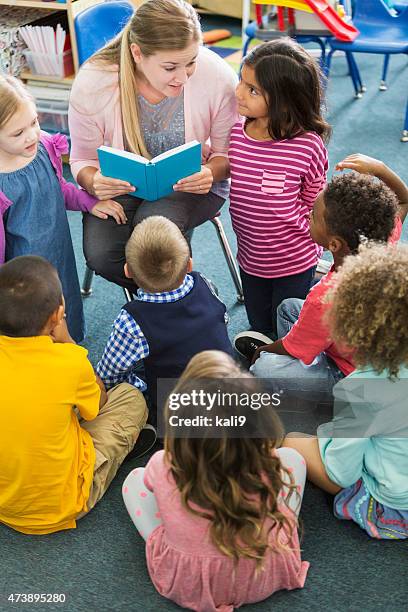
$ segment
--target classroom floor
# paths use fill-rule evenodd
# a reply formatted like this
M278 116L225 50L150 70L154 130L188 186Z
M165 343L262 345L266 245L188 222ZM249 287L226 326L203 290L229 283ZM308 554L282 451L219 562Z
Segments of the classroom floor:
M86 612L149 612L174 611L181 608L159 596L150 582L144 558L144 544L129 519L121 499L121 484L130 470L147 462L147 457L124 464L104 498L90 514L79 522L77 529L46 536L30 536L19 534L0 524L0 548L3 561L0 576L0 612L11 610ZM272 609L276 612L315 610L381 612L402 612L407 610L408 586L406 575L408 542L374 542L354 524L338 521L332 514L330 497L308 483L301 512L303 558L311 563L305 589L279 593L261 603L244 607L245 612L265 612ZM328 98L328 117L335 130L329 145L330 176L336 161L353 152L362 152L382 159L408 182L408 143L400 143L408 76L408 66L405 57L391 58L388 92L378 92L382 59L375 56L360 56L356 59L369 88L361 100L355 100L343 57L334 58ZM236 303L235 292L212 225L208 222L195 231L193 242L194 266L215 282L230 314L229 332L231 337L248 326L244 307ZM95 277L92 296L84 301L88 331L85 344L94 363L98 360L114 319L124 301L121 289ZM66 603L12 605L7 599L9 593L66 593ZM81 216L77 213L69 213L80 278L84 269L81 240ZM329 415L318 412L292 414L293 424L313 430L317 423L328 419ZM231 245L235 244L225 204L222 217ZM408 242L407 224L403 234ZM216 27L226 27L224 22Z

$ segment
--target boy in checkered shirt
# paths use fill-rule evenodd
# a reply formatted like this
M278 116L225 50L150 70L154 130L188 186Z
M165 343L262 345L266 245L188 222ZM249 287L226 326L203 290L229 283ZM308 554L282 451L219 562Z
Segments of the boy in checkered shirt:
M156 423L157 391L157 379L178 379L191 358L200 351L216 349L232 355L232 348L226 329L226 308L214 292L205 278L196 272L192 272L192 261L187 243L178 227L168 219L158 216L151 216L136 226L126 246L126 256L125 273L128 278L132 278L139 288L135 299L123 307L113 324L113 329L96 370L107 388L125 381L143 391L147 391L150 406L149 421ZM141 370L135 368L143 361L145 375L143 380L139 375Z

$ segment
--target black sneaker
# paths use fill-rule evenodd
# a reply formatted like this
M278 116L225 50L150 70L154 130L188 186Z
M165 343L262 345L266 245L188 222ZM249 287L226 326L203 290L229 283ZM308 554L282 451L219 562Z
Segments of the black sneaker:
M126 456L125 461L136 459L140 458L152 449L156 442L157 436L155 428L150 424L146 424L142 430L141 430L135 445L132 451Z
M238 334L234 339L234 346L237 352L251 362L255 352L258 348L272 343L272 340L266 336L258 332L252 331L246 331Z

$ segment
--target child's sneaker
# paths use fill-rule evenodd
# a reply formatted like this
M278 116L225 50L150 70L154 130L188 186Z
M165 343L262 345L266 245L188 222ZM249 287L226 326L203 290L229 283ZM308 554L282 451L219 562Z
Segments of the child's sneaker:
M151 424L147 423L140 432L138 438L134 447L132 451L126 456L125 461L133 459L137 459L141 457L151 450L155 444L157 439L157 435L155 429Z
M272 340L266 336L258 332L252 331L245 331L247 332L242 332L235 336L234 341L234 346L237 352L243 356L251 362L255 352L258 348L267 344L271 344Z

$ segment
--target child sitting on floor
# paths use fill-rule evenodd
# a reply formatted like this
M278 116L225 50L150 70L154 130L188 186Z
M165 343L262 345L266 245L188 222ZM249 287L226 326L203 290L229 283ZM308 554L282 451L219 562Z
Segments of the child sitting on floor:
M304 487L305 467L302 457L290 449L276 449L282 434L281 424L270 404L248 412L263 435L251 436L251 423L247 423L237 435L232 435L229 427L205 426L199 435L171 426L171 416L177 414L178 424L192 416L192 400L195 392L214 393L218 399L209 413L201 403L197 410L223 420L242 414L242 403L259 397L260 383L247 372L243 372L227 354L216 351L205 351L192 358L169 398L166 410L166 428L165 449L153 455L146 467L133 470L126 479L123 488L124 501L133 522L146 542L147 563L151 579L160 593L185 608L202 612L229 612L243 604L261 601L280 589L303 588L309 563L301 561L297 525L297 519ZM174 403L178 397L183 398L176 413Z
M335 495L334 512L338 518L354 521L372 537L380 539L408 539L408 431L407 408L408 372L408 246L377 245L363 248L359 255L347 258L336 276L334 287L327 297L333 301L330 313L331 333L337 342L344 342L353 349L357 370L334 387L334 420L318 427L317 436L304 438L302 434L290 434L283 444L299 450L306 459L308 478L318 486Z
M76 527L76 520L92 509L104 494L123 460L132 449L147 418L147 407L142 394L130 385L120 385L106 394L102 383L96 378L85 349L76 345L70 336L65 323L62 290L56 270L47 260L36 256L20 256L0 266L0 522L22 533L45 534Z
M107 387L122 381L127 381L143 391L147 388L151 409L150 413L153 424L157 399L157 380L176 378L180 376L191 357L202 350L217 349L232 354L232 348L226 329L226 308L210 287L207 280L198 273L192 271L192 262L188 245L181 232L175 224L166 218L152 215L136 226L126 246L125 276L133 279L139 288L136 299L124 306L115 321L102 357L97 366L97 372ZM146 383L138 377L135 366L143 360Z
M269 378L273 388L296 392L300 391L314 401L332 401L332 386L339 380L352 372L355 368L352 351L343 346L339 347L331 338L324 316L329 306L323 299L333 274L341 265L346 255L357 252L360 243L365 240L388 241L397 242L408 208L408 188L400 178L381 162L363 155L351 155L337 165L337 169L349 168L356 171L333 179L318 197L310 218L310 232L313 239L332 253L334 261L332 269L310 292L305 300L289 299L282 302L278 309L278 325L280 340L268 345L268 338L249 332L240 333L235 340L236 349L255 363L250 370L258 377Z

